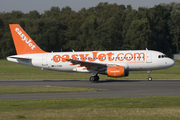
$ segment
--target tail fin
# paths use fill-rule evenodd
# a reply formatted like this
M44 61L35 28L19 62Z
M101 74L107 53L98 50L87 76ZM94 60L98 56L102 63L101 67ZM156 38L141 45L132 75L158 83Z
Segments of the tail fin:
M38 46L29 36L21 27L19 24L9 24L11 32L15 46L17 54L17 55L26 54L42 53L46 53L45 51L41 50Z

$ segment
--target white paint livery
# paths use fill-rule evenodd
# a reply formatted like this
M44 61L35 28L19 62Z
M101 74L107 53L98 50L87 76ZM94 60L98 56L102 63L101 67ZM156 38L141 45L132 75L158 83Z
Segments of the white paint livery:
M127 76L129 75L129 71L148 71L168 68L173 66L174 65L174 61L161 52L150 50L140 50L118 51L99 51L77 52L57 52L47 53L43 51L41 52L34 53L33 49L31 48L38 48L38 47L35 43L31 43L32 39L31 40L27 38L30 42L23 41L25 46L30 47L33 52L32 54L28 52L28 54L26 53L11 56L7 57L8 62L9 61L14 62L25 65L41 68L45 69L52 70L67 72L88 72L92 73L92 76L90 77L90 81L98 81L99 79L98 74L105 74L111 77L122 77ZM14 24L10 26L15 26L14 28L18 27L18 30L23 32L19 34L19 32L13 32L13 27L11 27L11 31L12 35L13 35L14 42L18 39L22 38L24 37L16 38L15 39L14 34L17 34L22 35L26 36L22 33L25 32L19 29L23 29L19 26L20 25ZM150 71L148 80L153 80L150 76ZM16 44L15 43L16 51L18 52Z

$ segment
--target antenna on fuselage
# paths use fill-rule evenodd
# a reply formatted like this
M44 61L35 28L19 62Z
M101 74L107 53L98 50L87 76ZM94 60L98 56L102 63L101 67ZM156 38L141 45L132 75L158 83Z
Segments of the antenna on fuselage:
M72 52L76 52L73 50L72 48Z
M146 50L148 51L147 47Z

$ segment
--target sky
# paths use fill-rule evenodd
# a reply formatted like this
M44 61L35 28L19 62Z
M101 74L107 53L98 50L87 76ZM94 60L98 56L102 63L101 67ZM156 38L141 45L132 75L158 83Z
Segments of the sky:
M127 5L131 5L133 9L137 9L140 7L146 7L150 8L161 3L179 2L180 2L180 0L0 0L0 12L10 12L14 10L16 11L18 10L23 12L24 13L29 13L29 11L37 10L40 13L44 13L44 11L49 10L50 10L50 8L54 6L57 7L57 6L61 9L64 7L68 6L72 8L72 10L76 11L77 12L83 8L85 7L87 9L90 7L94 7L98 5L98 3L103 2L109 2L107 3L112 4L117 3L119 6L120 4Z

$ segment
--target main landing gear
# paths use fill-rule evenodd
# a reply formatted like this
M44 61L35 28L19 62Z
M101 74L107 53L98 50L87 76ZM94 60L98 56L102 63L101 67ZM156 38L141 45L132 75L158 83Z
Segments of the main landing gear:
M88 79L92 82L95 82L99 81L99 77L96 73L95 76L93 73L92 76Z
M147 71L148 75L148 81L152 81L152 77L149 76L151 75L150 71Z

